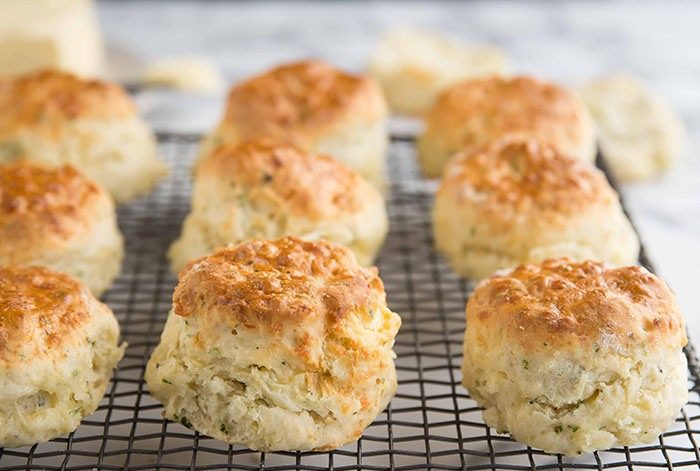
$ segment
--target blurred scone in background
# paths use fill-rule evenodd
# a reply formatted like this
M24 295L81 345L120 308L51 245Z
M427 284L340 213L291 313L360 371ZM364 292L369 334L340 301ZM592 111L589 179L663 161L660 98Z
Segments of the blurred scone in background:
M532 77L517 76L510 78L494 77L464 81L452 86L441 94L425 116L425 130L420 136L417 143L419 161L426 177L433 178L440 177L451 156L460 151L479 148L506 136L519 136L552 145L568 155L586 162L593 162L596 154L596 146L594 125L586 106L575 93L559 85Z
M602 154L615 176L622 182L648 180L659 176L674 165L680 159L685 138L684 126L674 110L661 98L648 89L641 81L627 74L616 74L592 80L581 87L580 92L588 107L597 125L598 140Z
M494 46L462 43L435 33L413 29L395 29L383 34L371 58L369 70L382 86L392 112L400 114L419 115L428 109L440 93L455 83L472 78L505 74L508 68L506 54Z
M47 70L14 77L0 78L0 152L0 162L10 162L23 158L51 167L70 164L109 190L117 202L124 202L147 193L157 181L167 173L167 167L159 156L156 140L148 125L139 114L134 102L122 87L114 83L93 79L84 79L69 73Z

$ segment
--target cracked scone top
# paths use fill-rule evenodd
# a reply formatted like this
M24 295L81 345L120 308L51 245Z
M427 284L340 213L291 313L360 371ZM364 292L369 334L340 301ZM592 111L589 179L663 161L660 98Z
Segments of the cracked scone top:
M173 299L173 307L159 344L148 363L146 377L151 393L165 405L165 416L223 441L242 444L256 450L314 450L333 449L358 438L366 426L385 408L397 388L392 347L401 319L387 308L383 285L375 268L362 268L348 249L326 241L306 241L288 237L271 241L250 241L221 250L210 256L192 262L181 274Z
M427 177L440 177L451 156L458 151L479 148L505 136L517 136L534 139L554 146L564 153L586 162L593 162L596 152L594 124L585 105L577 95L555 84L525 76L508 78L494 77L465 81L454 86L442 93L426 115L426 128L417 143L421 165Z
M47 168L22 160L11 164L0 164L0 265L34 265L45 266L73 275L87 285L95 295L100 295L119 273L123 256L123 240L117 226L114 203L111 197L104 189L69 166Z
M135 116L137 112L135 105L126 92L118 85L97 80L84 80L72 74L45 70L31 74L0 80L0 109L4 110L0 117L0 137L24 127L31 127L37 132L54 138L60 132L61 122L82 118L103 119L122 119Z
M32 257L33 252L48 248L55 243L80 235L90 228L94 211L114 211L110 198L102 189L68 165L55 169L42 168L25 161L0 166L0 237L3 242L0 246L0 256L8 266Z
M517 440L548 452L574 455L617 446L651 442L672 423L687 399L687 365L682 349L687 343L684 320L673 294L662 280L640 267L612 267L596 262L577 263L566 259L552 259L537 265L526 265L499 273L481 282L471 296L466 309L467 325L464 344L463 381L471 396L483 407L485 421L500 432L508 432Z
M598 169L562 153L553 147L530 139L506 137L476 151L466 151L456 155L448 166L437 193L433 210L433 229L437 248L445 254L455 271L466 277L480 279L499 269L553 257L569 256L577 260L602 260L618 265L634 264L639 250L639 242L619 203L618 196Z
M307 150L330 155L352 168L379 187L383 184L385 155L387 142L385 123L388 114L386 102L379 86L374 79L367 76L350 74L319 60L305 60L281 65L236 85L230 90L224 115L216 130L205 142L201 156L221 143L237 143L253 139L268 138L281 143L291 144Z
M115 84L98 80L85 79L65 72L45 70L21 76L0 78L0 109L4 110L0 117L0 163L26 158L41 164L54 167L70 164L109 190L117 201L125 201L144 193L165 173L165 164L158 158L155 139L147 125L140 117L133 101L125 90Z
M236 126L236 133L241 140L262 137L269 137L302 145L308 140L336 125L337 121L355 113L360 113L368 119L384 118L386 112L385 103L375 81L367 77L349 74L321 61L307 60L282 65L233 87L229 94L223 123Z
M354 171L331 157L312 153L294 146L276 143L270 140L252 140L245 143L220 146L204 157L197 170L192 199L192 211L184 223L182 235L173 245L169 252L174 272L182 269L189 260L211 254L215 249L250 239L273 239L288 235L311 239L325 239L345 245L355 252L359 262L364 265L372 263L386 236L388 224L384 201L380 192Z
M0 446L19 446L43 442L75 430L82 419L96 409L108 384L113 369L123 354L123 347L118 346L119 329L116 318L108 307L96 300L84 286L70 276L41 267L2 267L0 271Z
M248 141L238 146L223 146L218 148L204 160L198 170L198 177L226 179L227 184L250 188L264 194L266 188L276 195L269 198L286 201L292 214L303 214L315 219L336 218L339 213L357 211L378 193L357 192L356 188L364 180L356 172L326 156L317 155L289 145L282 145L268 139Z

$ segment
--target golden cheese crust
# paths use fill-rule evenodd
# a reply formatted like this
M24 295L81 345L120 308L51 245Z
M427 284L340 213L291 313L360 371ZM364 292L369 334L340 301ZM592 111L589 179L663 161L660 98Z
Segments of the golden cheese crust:
M566 259L550 259L539 265L522 265L510 271L498 273L479 284L469 301L467 308L467 323L487 342L490 335L508 336L526 353L547 355L553 347L576 350L585 347L598 351L602 349L614 350L644 345L648 349L681 349L687 342L684 320L671 291L663 281L642 267L632 266L613 268L599 262L587 261L578 264Z
M292 214L300 215L312 219L327 219L358 211L376 200L376 191L367 184L357 173L331 157L312 153L293 146L275 143L270 140L254 140L238 145L222 145L205 158L198 170L198 178L212 178L248 189L250 199L262 198L280 203Z
M127 118L137 115L136 107L127 93L118 85L97 80L83 79L69 73L56 71L45 70L34 73L0 80L0 107L3 111L0 115L0 136L24 127L45 127L50 124L57 127L68 121L80 118L93 118L102 119Z
M429 123L435 125L444 124L463 135L464 145L478 142L484 138L492 138L514 132L535 133L544 138L550 136L552 141L560 139L567 141L574 141L580 138L579 124L585 111L579 100L574 99L570 92L554 84L528 77L503 78L498 76L481 79L470 80L451 88L441 95L438 101L426 118ZM454 125L461 120L478 119L488 131L488 136L478 137L478 132L484 130L477 127L464 129Z
M505 137L475 152L466 151L454 157L447 168L439 191L459 194L477 204L480 210L496 218L511 219L513 213L538 213L575 214L588 207L614 199L614 194L603 174L594 168L562 153L552 146L541 144L534 140L515 137Z
M466 81L454 86L441 94L426 116L426 130L418 142L419 154L424 171L430 177L440 176L451 155L463 149L475 149L508 135L512 135L535 139L540 142L551 144L564 153L591 163L595 156L595 136L593 122L583 102L573 93L557 85L528 77L501 78L490 77Z
M27 253L51 248L54 243L59 244L66 240L76 237L90 230L99 211L113 211L110 198L106 192L70 166L64 166L53 169L44 168L25 161L19 161L14 163L0 166L0 258L9 262L22 260Z
M28 358L48 356L56 354L61 355L64 350L55 348L71 342L82 342L84 338L73 334L90 319L89 305L86 301L87 290L77 281L69 276L41 267L1 267L0 272L0 364L10 366L20 358Z
M359 312L367 312L366 307L375 308L385 303L384 287L376 268L363 268L356 263L350 249L325 241L305 241L292 236L270 241L256 240L223 249L210 256L192 262L180 275L179 283L174 294L174 313L180 316L203 315L216 315L235 324L279 334L283 329L303 323L323 323L331 327L343 318Z
M259 137L268 137L280 141L292 143L306 147L306 141L356 114L366 120L381 119L386 113L386 104L380 88L374 80L368 77L349 74L321 61L306 60L281 65L263 74L254 77L233 87L228 96L227 106L221 127L234 126L239 140L246 140Z

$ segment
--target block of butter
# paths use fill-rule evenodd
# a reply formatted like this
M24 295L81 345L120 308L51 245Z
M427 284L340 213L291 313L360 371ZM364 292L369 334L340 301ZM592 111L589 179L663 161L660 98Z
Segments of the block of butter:
M0 76L20 74L44 68L54 68L72 72L82 76L103 76L104 51L94 4L92 0L0 0Z

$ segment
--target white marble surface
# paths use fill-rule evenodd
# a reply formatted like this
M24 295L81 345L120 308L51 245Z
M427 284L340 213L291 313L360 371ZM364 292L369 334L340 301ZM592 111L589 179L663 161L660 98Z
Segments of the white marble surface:
M685 161L660 181L626 187L622 190L655 264L678 294L690 326L691 336L700 341L700 304L695 271L700 265L700 159L700 2L651 1L647 2L518 2L416 3L384 2L334 3L220 2L101 1L100 16L109 45L139 62L168 55L192 54L211 58L218 64L230 82L284 60L306 57L324 58L348 69L362 70L378 34L389 26L414 25L439 31L464 39L495 43L510 53L514 70L573 84L606 72L623 70L640 76L679 109L690 132ZM157 129L197 131L209 129L218 117L223 96L203 96L149 91L138 98L148 118Z

